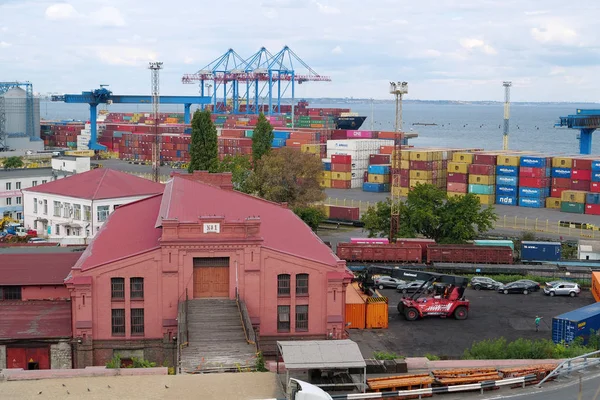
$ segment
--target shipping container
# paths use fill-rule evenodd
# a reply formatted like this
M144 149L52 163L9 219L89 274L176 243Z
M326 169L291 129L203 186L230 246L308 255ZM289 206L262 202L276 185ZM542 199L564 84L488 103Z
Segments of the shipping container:
M594 215L600 215L600 204L586 204L585 207L585 214Z
M593 169L592 168L592 160L590 159L578 158L574 158L572 161L572 169L589 170Z
M495 185L470 184L469 183L468 190L469 193L485 195L491 195L495 194Z
M368 173L370 174L374 174L387 175L390 173L390 166L388 165L369 165L368 169Z
M460 163L465 163L472 164L474 159L474 154L472 153L461 152L457 152L453 154L452 161Z
M462 194L468 193L468 184L465 183L447 182L447 192L464 193Z
M509 176L497 175L496 177L496 181L495 181L497 185L508 186L514 186L514 187L518 186L519 177L515 176Z
M548 242L526 241L521 242L521 261L560 261L561 257L561 242Z
M364 329L366 324L366 301L356 283L348 286L346 291L345 322L348 329Z
M486 195L480 194L475 194L475 196L477 196L481 204L486 205L490 205L495 204L495 195L493 194Z
M367 181L367 182L371 183L382 184L389 184L390 182L390 175L372 174L368 174Z
M447 197L449 198L460 197L464 196L468 193L466 191L464 192L454 192L448 191L447 193Z
M462 174L449 172L448 174L447 172L447 182L450 183L458 183L467 184L468 182L468 174Z
M519 197L518 202L520 207L535 208L544 208L545 204L545 200L546 199L542 198L541 198Z
M551 197L556 198L560 200L562 197L562 192L569 189L553 187L551 190Z
M321 174L321 179L328 179L330 180L332 176L330 171L322 171Z
M474 164L470 164L468 168L468 170L469 174L476 175L494 175L495 173L496 168L494 165Z
M468 174L468 168L469 164L465 163L452 162L448 162L447 170L448 172L464 174Z
M520 188L519 186L519 197L539 198L542 199L548 196L548 188L535 188L525 187L521 186Z
M427 262L466 263L497 264L513 264L513 250L509 247L482 246L466 245L430 245L427 251Z
M552 160L552 167L557 168L566 169L568 169L572 168L572 158L570 157L554 157Z
M592 171L591 177L591 181L594 182L600 182L600 171Z
M520 167L525 167L546 168L548 165L548 158L546 157L532 156L525 156L525 155L520 157L520 159L519 163Z
M590 191L591 186L591 182L586 180L571 180L570 183L570 189L578 191Z
M600 194L598 193L587 193L586 196L586 204L600 204Z
M358 207L337 206L330 205L330 219L334 220L347 221L358 221L360 218L360 212Z
M322 188L330 188L332 187L332 183L331 179L327 179L321 178L320 182L319 183ZM344 189L347 189L347 187L344 187Z
M548 176L549 176L550 172L547 168L525 167L520 167L519 173L519 177L522 178L544 178Z
M549 178L528 178L522 177L524 178L520 178L520 186L539 188L545 187L549 187L550 182Z
M470 174L468 178L468 180L469 184L486 185L494 185L495 183L495 176L493 175L476 175Z
M497 185L496 188L496 193L497 195L508 196L512 196L517 197L519 193L518 188L515 186L511 186Z
M552 339L554 343L571 343L578 338L582 338L584 345L588 342L591 333L600 331L600 301L557 316L552 319Z
M553 197L549 197L547 198L546 199L546 208L556 209L560 209L561 207L561 202L560 198Z
M560 210L563 212L573 213L580 214L584 214L585 212L585 205L584 203L572 202L562 200L561 202L561 206Z
M497 163L497 156L496 154L476 153L475 152L473 163L476 164L482 164L491 166L495 166Z
M330 164L330 170L333 172L349 173L352 172L352 164L339 164L334 163Z
M551 174L552 178L571 178L571 169L567 168L552 168Z
M387 183L382 183L364 182L362 187L363 191L368 192L380 193L383 192L389 192L390 190L390 185Z
M389 164L391 163L391 159L390 155L384 154L371 154L369 157L369 164L372 165L384 165Z
M579 180L590 181L592 176L592 171L590 170L572 169L571 176L571 178L575 180Z
M512 206L517 206L518 204L518 200L516 196L509 196L497 194L496 197L496 204Z
M376 244L366 244L338 243L336 250L336 254L340 259L352 262L381 262L418 263L422 263L422 251L421 247L417 245L411 246L399 246L395 244L380 245Z
M586 192L582 191L571 190L567 190L562 192L561 200L567 202L581 203L585 203L586 197Z
M331 158L331 163L334 164L351 164L351 162L352 160L350 155L333 154Z
M512 176L517 177L518 175L519 169L517 166L503 165L498 165L496 168L496 174L499 175L508 176Z
M571 180L567 178L553 178L551 182L551 186L554 188L558 188L569 189L571 188Z
M389 314L388 297L368 297L366 305L366 329L387 329L388 327Z
M338 180L332 179L330 182L331 188L340 189L351 189L351 180Z
M590 187L590 191L596 193L600 193L600 182L591 182Z
M520 164L520 157L522 156L513 156L499 155L497 158L497 165L500 166L507 166L518 167Z
M591 166L591 170L595 172L600 172L600 161L592 161Z

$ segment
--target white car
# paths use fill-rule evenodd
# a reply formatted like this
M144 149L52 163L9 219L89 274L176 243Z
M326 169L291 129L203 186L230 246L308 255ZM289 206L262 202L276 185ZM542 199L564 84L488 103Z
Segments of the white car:
M390 288L396 288L398 285L405 284L405 281L387 276L380 276L374 280L375 284L375 286L379 288L379 289Z
M582 291L577 283L556 281L552 282L547 282L544 288L544 293L549 296L562 295L567 295L573 297L577 296Z
M47 243L48 241L46 239L40 238L32 238L28 240L28 243Z

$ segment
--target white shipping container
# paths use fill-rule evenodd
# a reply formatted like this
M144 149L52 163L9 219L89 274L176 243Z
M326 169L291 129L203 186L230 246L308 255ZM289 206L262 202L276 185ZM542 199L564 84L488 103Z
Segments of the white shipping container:
M371 154L377 154L371 151L356 151L337 149L328 149L327 152L327 156L329 159L333 155L349 155L353 158L351 160L364 159L368 160Z
M323 162L324 163L331 163L331 158L325 158L320 160Z
M379 152L380 146L386 145L389 142L385 140L375 139L353 139L349 140L327 140L327 149L332 149L339 150L337 149L360 151L373 151L375 154Z
M353 178L351 181L351 188L362 188L364 180L361 176L360 178Z

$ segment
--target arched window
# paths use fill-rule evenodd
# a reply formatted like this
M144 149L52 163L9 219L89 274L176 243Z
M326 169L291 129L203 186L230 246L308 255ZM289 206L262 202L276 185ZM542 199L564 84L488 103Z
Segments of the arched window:
M290 282L291 278L289 274L279 274L277 278L278 279L277 284L278 296L285 297L291 296L290 295Z

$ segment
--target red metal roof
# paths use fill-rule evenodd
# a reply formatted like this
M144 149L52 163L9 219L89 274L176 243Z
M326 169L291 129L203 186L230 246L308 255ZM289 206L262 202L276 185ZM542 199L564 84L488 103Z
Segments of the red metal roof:
M156 195L149 198L141 200L118 207L96 235L84 252L74 268L84 271L93 267L137 254L159 247L159 241L163 230L155 227L155 221L159 211L162 195Z
M36 253L4 254L1 256L0 267L0 285L19 285L23 286L32 285L59 285L63 284L65 279L74 265L81 256L83 252L71 252L69 253Z
M163 184L158 183L126 173L110 169L102 168L98 168L90 171L73 175L68 177L26 189L24 191L53 194L82 199L94 200L118 198L146 195L158 194L163 192L164 188Z
M71 303L66 301L59 302L53 301L0 301L0 339L40 339L70 337L72 336L71 323Z
M264 239L263 246L334 266L337 265L338 259L313 231L298 217L289 209L277 204L235 191L224 190L212 185L175 177L167 183L162 200L161 211L157 223L158 225L161 218L176 219L181 222L196 222L200 216L209 216L213 215L224 216L228 221L243 220L249 217L260 217L261 225L261 233Z

